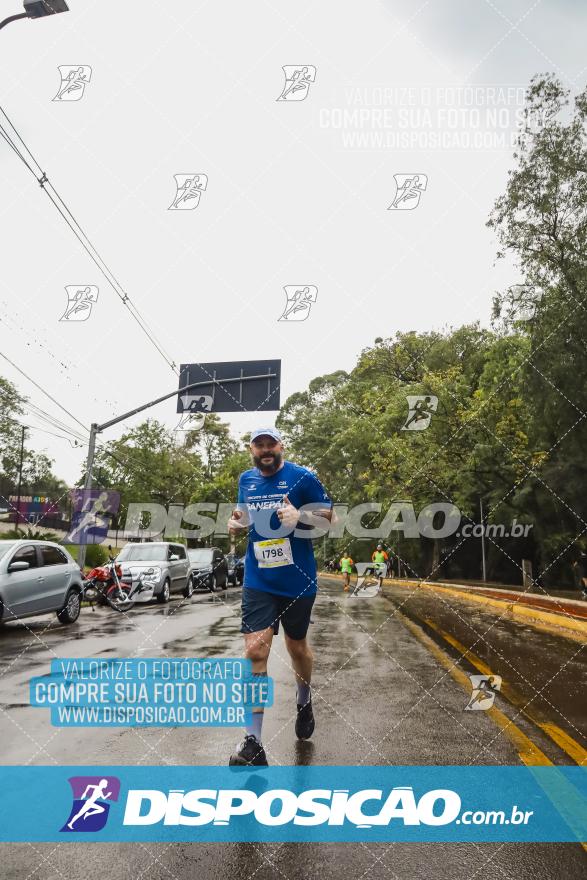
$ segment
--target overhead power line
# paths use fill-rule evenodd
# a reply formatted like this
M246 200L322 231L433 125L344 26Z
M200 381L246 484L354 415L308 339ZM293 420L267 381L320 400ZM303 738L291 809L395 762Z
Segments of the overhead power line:
M0 121L0 135L32 174L78 240L136 322L158 352L175 373L179 373L178 367L155 337L152 331L114 274L103 259L67 205L49 179L15 127L1 105L0 112L12 130L12 135ZM24 154L18 145L17 140L25 150Z
M50 414L28 401L23 405L26 410L28 410L30 415L35 417L43 422L50 427L67 434L83 443L87 443L87 439L82 435L80 431L71 428L66 424Z
M47 391L33 379L29 376L9 358L4 353L0 352L0 356L5 360L15 369L30 382L64 412L87 432L89 429L64 407Z

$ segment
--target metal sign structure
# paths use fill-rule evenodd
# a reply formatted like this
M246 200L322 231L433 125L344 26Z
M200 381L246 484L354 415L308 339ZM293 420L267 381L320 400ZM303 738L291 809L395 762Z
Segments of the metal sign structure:
M177 413L276 411L280 409L281 360L252 360L246 361L182 364L180 368L179 388L183 389L194 384L198 386L178 395Z

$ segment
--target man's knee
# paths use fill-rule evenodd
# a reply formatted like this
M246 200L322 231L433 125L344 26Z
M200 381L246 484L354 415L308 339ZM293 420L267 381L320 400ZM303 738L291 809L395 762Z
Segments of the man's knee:
M271 645L271 639L266 637L264 632L247 634L245 641L245 657L253 662L264 662L269 656Z
M292 639L286 635L285 639L288 652L292 658L312 658L312 653L310 647L306 638L299 640Z

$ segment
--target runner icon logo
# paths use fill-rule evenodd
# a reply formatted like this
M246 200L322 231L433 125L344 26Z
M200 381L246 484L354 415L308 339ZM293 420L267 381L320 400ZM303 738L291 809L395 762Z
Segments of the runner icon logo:
M428 428L433 414L437 410L438 400L437 396L427 395L422 395L418 396L406 396L409 409L408 417L401 430L424 430Z
M279 321L298 322L306 320L310 312L312 303L316 303L318 290L316 286L310 285L303 286L291 285L284 286L287 300L284 310L278 320Z
M396 185L396 194L388 210L413 210L418 207L422 193L427 189L428 176L423 174L395 174L394 178Z
M469 675L472 687L472 693L469 702L464 710L486 710L491 708L494 702L496 693L500 691L502 682L501 676L497 675Z
M301 66L291 65L287 65L282 67L285 77L285 83L282 92L276 101L303 101L307 97L310 86L316 80L316 67L309 65Z
M58 67L61 79L61 83L57 93L52 101L78 101L83 97L85 89L85 85L89 83L91 78L92 70L90 66L78 65L62 65Z
M180 398L183 408L183 414L188 414L207 413L212 411L213 399L211 395L206 395L189 392L182 395Z
M208 177L206 174L197 174L175 174L174 177L176 185L176 193L172 203L167 210L193 210L199 205L201 193L207 189Z
M93 304L97 302L99 291L98 287L93 285L69 285L65 287L68 300L67 305L63 314L59 320L71 322L79 322L87 320L90 316Z
M112 517L118 512L120 501L120 493L112 490L94 489L75 489L70 492L72 503L72 520L70 532L66 536L67 543L76 544L95 544L100 543L106 538Z
M68 781L72 789L73 801L70 814L60 832L97 832L104 828L108 818L110 807L109 801L118 801L120 790L120 781L117 777L80 776L76 777L70 777Z

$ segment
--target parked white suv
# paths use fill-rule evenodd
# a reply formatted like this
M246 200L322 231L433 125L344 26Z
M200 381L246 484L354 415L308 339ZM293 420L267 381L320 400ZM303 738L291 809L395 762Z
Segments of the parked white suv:
M154 597L163 604L168 601L171 593L180 591L185 598L190 598L193 592L193 585L190 565L184 545L165 542L146 542L144 543L129 543L124 546L115 560L121 565L123 583L131 584L144 569L154 569L154 574L149 576L149 584L154 584Z
M81 569L65 548L52 542L22 539L18 540L0 540L0 620L3 622L55 611L60 622L66 624L74 623L79 616L83 589Z

